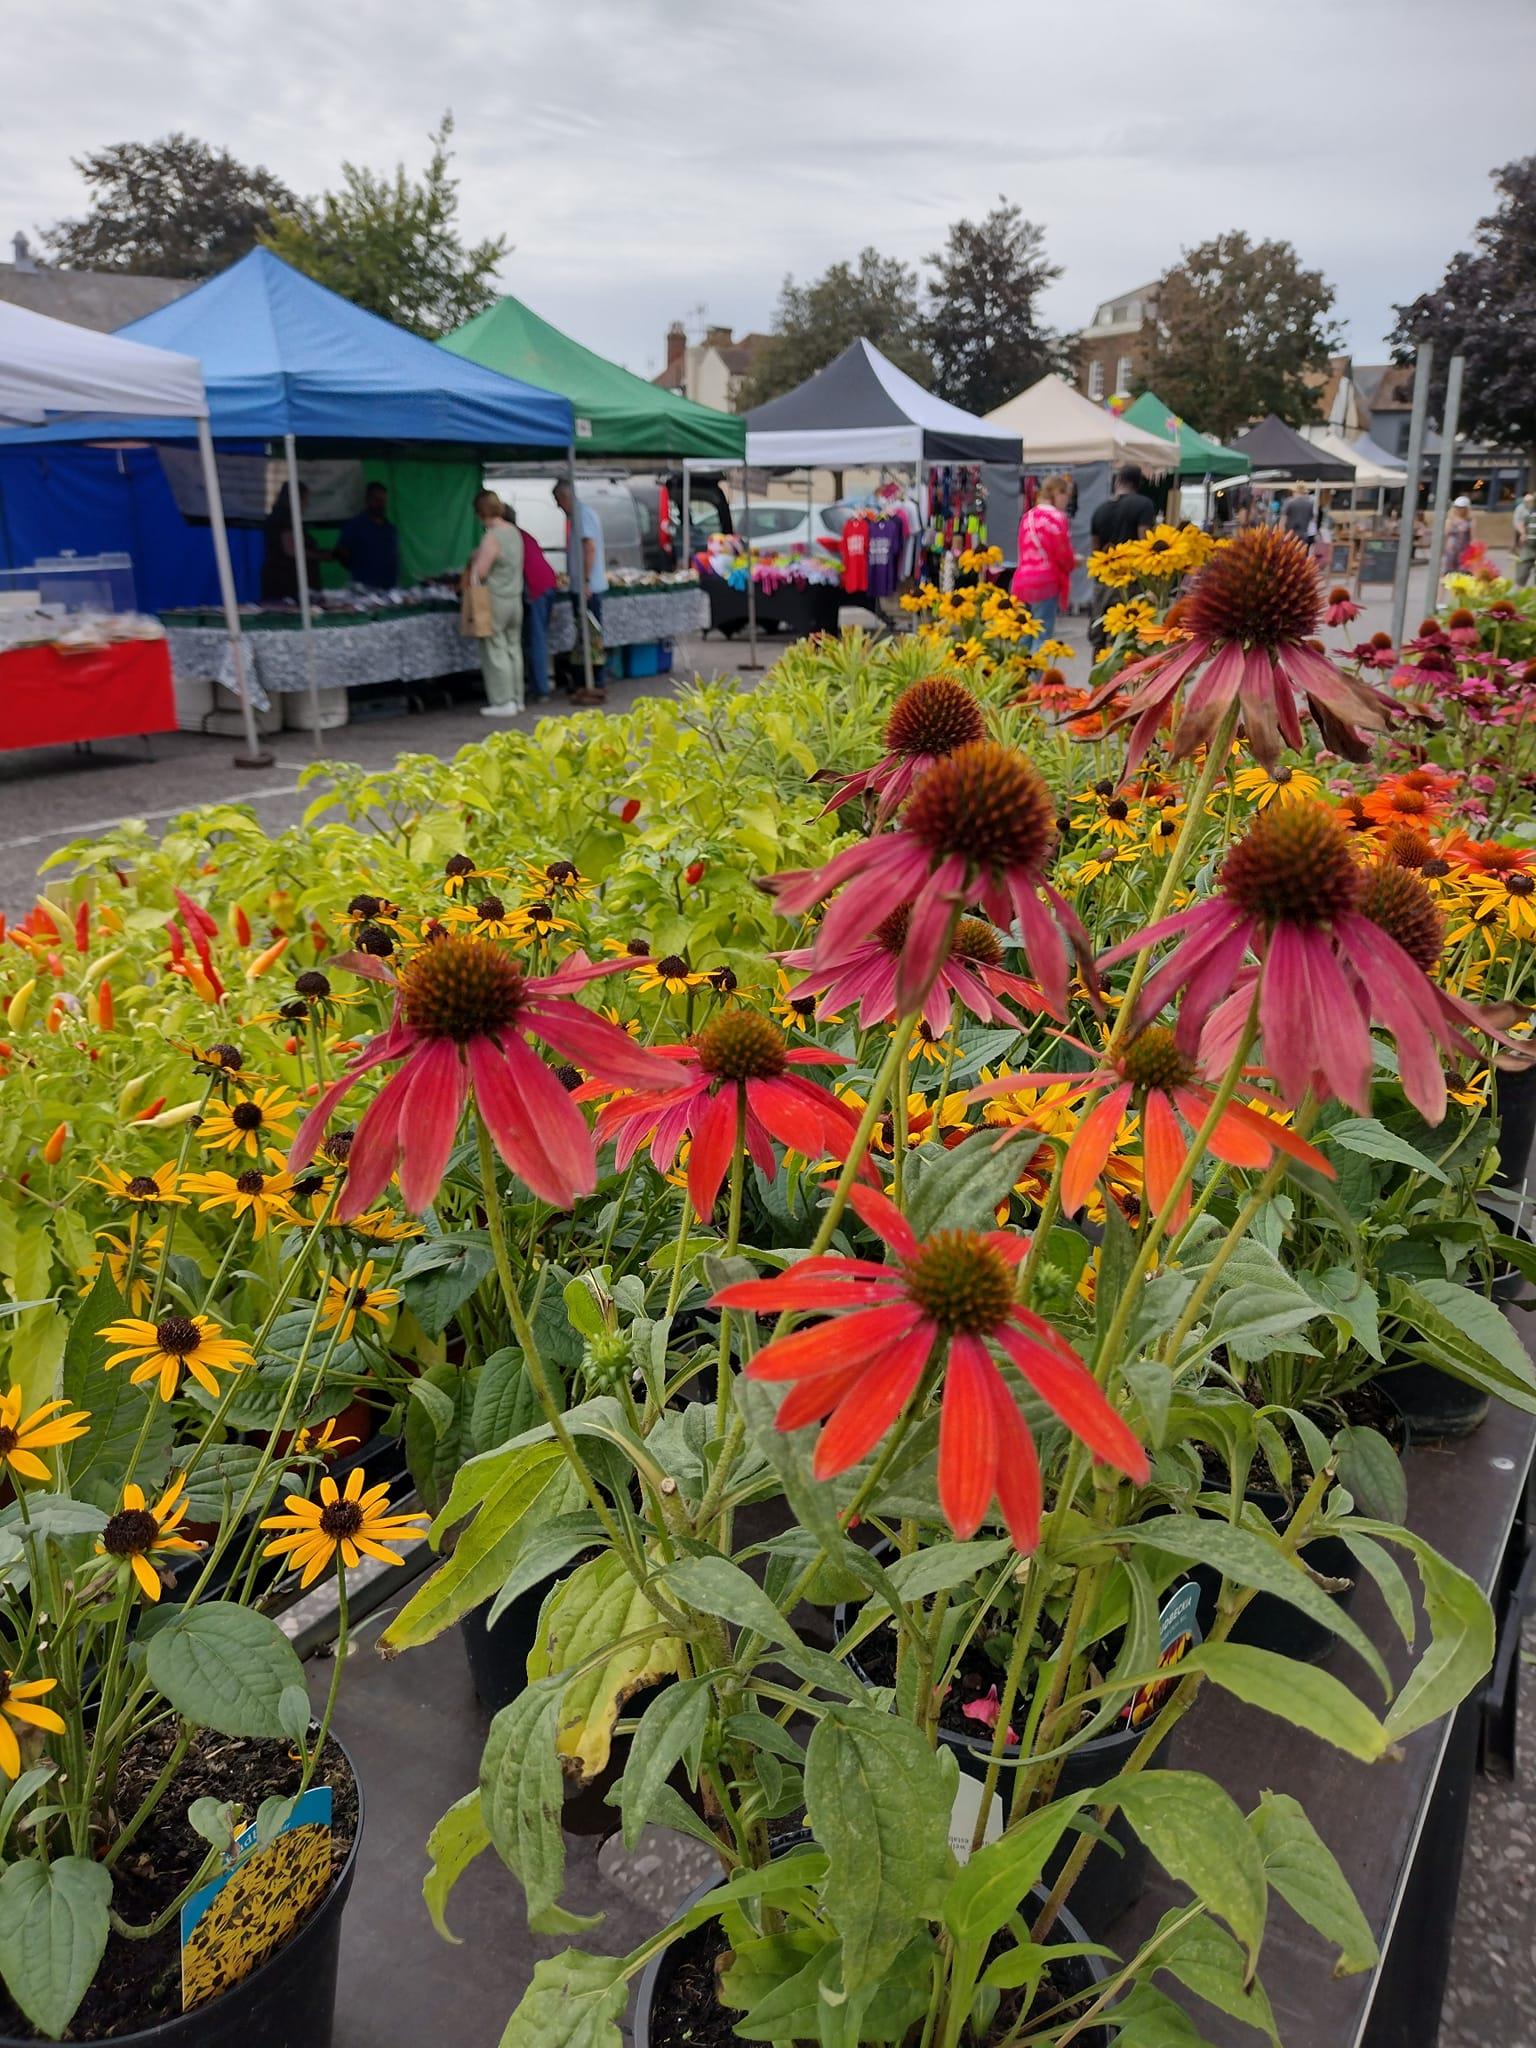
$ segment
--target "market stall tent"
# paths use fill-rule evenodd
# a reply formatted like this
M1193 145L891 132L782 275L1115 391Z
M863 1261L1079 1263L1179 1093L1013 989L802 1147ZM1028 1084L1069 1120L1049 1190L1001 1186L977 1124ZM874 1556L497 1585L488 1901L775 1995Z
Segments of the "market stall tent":
M1098 405L1055 374L1049 374L985 416L990 427L1020 438L1023 463L1033 470L1075 467L1098 463L1119 464L1135 463L1151 474L1166 474L1178 468L1179 451L1172 441Z
M1141 393L1122 415L1124 421L1163 437L1176 440L1179 451L1178 474L1182 477L1232 478L1248 475L1251 466L1247 458L1228 449L1192 427L1172 412L1155 393L1149 390Z
M1247 458L1255 472L1261 471L1303 482L1350 485L1356 476L1352 463L1317 447L1273 413L1235 437L1229 445L1232 451Z
M259 758L239 631L236 599L209 416L209 406L200 364L192 356L79 328L7 303L0 303L0 422L46 427L51 422L88 420L129 411L165 430L181 426L197 439L227 629L231 647L249 758Z
M1349 464L1352 471L1350 482L1357 488L1368 489L1404 488L1407 466L1365 435L1349 437L1328 426L1308 424L1300 430L1304 438L1324 455Z
M565 396L573 408L575 441L580 454L606 458L641 458L668 461L697 458L739 463L745 450L745 421L661 388L592 351L541 318L520 301L508 295L441 341L440 347L461 358Z
M755 467L838 468L885 464L1018 462L1020 451L1018 432L982 420L934 395L889 361L872 343L862 338L850 344L829 365L792 390L746 413L746 460Z

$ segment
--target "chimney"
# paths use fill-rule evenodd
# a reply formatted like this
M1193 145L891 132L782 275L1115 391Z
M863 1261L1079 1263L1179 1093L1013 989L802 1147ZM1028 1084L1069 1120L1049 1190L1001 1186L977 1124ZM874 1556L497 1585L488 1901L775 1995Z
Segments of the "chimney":
M724 348L732 346L732 329L728 326L711 325L706 332L706 343L717 348Z
M27 235L19 230L13 236L14 268L19 271L31 272L36 270L36 263L31 253Z
M669 369L682 361L686 348L686 332L684 324L681 320L674 320L669 326L666 336L666 367Z

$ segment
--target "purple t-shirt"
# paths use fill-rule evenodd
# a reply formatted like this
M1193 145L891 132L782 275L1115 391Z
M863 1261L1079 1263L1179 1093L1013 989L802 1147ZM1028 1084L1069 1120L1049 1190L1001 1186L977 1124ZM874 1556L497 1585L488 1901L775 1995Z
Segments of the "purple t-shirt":
M876 519L870 523L868 535L868 587L871 595L886 596L894 594L900 581L900 568L905 532L902 522L893 515Z

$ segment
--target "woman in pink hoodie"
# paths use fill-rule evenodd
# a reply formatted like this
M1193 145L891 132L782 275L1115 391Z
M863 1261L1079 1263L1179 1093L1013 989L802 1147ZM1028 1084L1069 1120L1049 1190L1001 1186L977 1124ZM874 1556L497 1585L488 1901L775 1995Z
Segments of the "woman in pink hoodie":
M1042 625L1042 639L1054 636L1059 610L1070 604L1071 576L1078 559L1072 546L1066 508L1072 494L1071 478L1057 474L1044 480L1037 502L1022 515L1018 533L1018 564L1010 585L1011 595L1029 608Z

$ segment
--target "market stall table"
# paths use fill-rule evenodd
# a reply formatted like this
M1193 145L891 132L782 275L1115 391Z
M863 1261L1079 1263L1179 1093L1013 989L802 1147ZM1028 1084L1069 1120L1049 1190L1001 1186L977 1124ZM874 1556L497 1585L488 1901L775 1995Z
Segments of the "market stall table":
M322 690L348 690L378 683L421 683L476 667L475 645L460 633L458 607L445 601L371 610L364 612L317 611L314 617L317 685ZM297 611L242 612L241 631L256 706L266 711L274 697L307 690L308 670L302 621ZM178 684L211 680L234 690L233 660L227 641L206 614L169 612L163 615L172 666Z
M0 652L0 751L174 731L177 724L170 655L165 641L139 639L68 651L44 643ZM228 643L221 627L214 632L228 654Z
M847 604L877 612L877 602L866 593L845 591L839 582L806 582L793 579L781 579L765 590L760 580L755 596L756 621L760 630L782 630L801 637L817 632L837 633L840 609ZM732 581L706 573L700 580L708 603L708 625L729 636L746 627L748 620L747 592Z
M701 632L712 622L708 600L697 584L631 590L611 586L602 599L602 636L605 647L642 644ZM571 592L560 592L550 622L550 648L553 653L567 653L576 647L576 624Z

